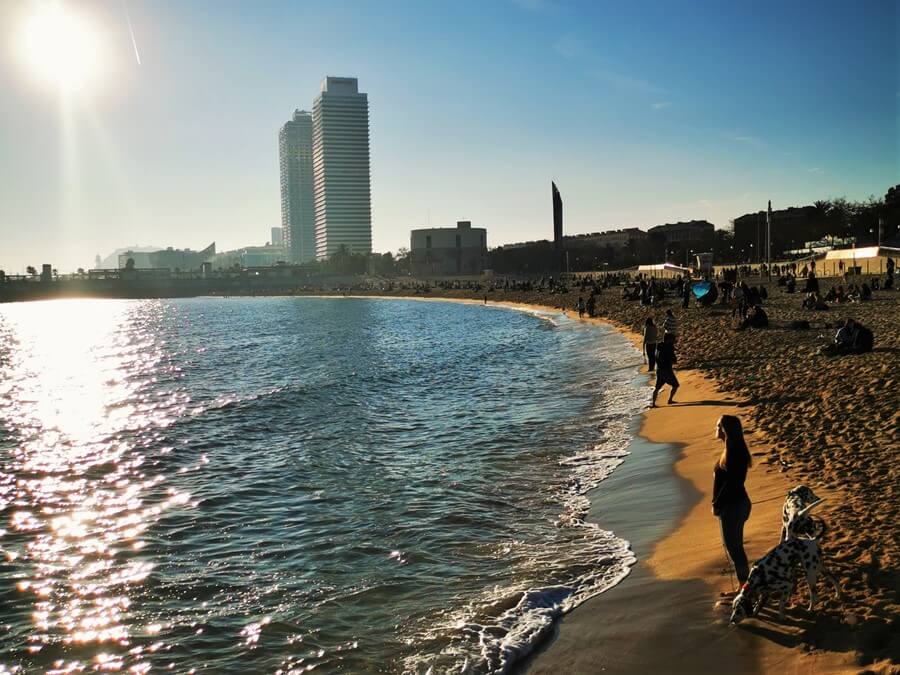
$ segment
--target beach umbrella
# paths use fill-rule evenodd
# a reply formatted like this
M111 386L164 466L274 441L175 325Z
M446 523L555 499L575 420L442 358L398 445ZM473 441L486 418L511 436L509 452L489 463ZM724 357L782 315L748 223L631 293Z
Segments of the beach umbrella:
M712 285L710 282L705 281L701 281L693 284L692 291L695 297L699 300L707 295L711 291Z

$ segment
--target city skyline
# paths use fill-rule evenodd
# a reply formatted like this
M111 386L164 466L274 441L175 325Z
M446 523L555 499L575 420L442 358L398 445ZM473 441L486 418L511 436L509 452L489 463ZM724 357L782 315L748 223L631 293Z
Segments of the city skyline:
M0 267L12 273L47 261L63 270L90 265L94 257L131 242L183 248L214 239L223 250L265 241L270 228L280 222L278 162L271 139L289 111L311 98L312 86L326 74L353 74L375 98L371 119L373 248L397 251L415 227L451 225L464 216L487 226L494 244L551 237L552 215L544 187L553 178L566 195L566 234L705 218L721 228L738 215L763 209L770 197L776 209L844 195L853 200L882 195L900 173L897 150L896 4L876 2L849 8L838 3L725 7L691 2L669 9L534 0L432 7L401 3L387 13L374 6L212 3L127 2L135 44L119 7L103 2L78 3L103 36L106 71L91 90L64 100L32 80L15 52L16 37L33 3L5 3L0 10L0 29L10 45L0 61L0 84L11 102L0 111L0 145L6 150L0 180Z

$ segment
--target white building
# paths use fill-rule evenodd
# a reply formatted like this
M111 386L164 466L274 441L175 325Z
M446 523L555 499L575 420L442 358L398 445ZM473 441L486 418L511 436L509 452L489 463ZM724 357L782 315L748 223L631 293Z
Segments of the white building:
M370 254L372 249L368 107L367 95L358 91L357 78L326 77L321 86L321 94L314 100L312 125L313 147L313 168L315 180L315 254L317 259L325 259L344 246L352 253Z
M282 232L284 248L292 262L307 262L315 259L315 226L312 117L308 111L296 110L291 121L287 122L279 131L279 149L281 192Z
M282 227L271 227L271 237L270 241L271 245L276 246L283 246L284 242L283 229Z

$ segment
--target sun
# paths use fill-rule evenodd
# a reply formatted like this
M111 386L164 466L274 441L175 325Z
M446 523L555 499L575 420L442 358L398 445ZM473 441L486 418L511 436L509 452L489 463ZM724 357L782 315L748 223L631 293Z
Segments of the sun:
M43 83L53 86L65 92L78 91L95 82L100 74L102 63L102 47L100 35L86 15L57 1L44 4L25 20L21 36L21 51L25 61L35 77Z

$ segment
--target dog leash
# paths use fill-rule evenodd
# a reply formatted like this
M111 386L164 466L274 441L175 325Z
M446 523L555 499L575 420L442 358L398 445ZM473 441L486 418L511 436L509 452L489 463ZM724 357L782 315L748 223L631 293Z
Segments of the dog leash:
M758 500L753 500L752 503L755 504L765 503L771 501L777 500L780 499L784 499L783 495L779 494L770 498Z
M734 579L734 573L731 562L730 557L726 548L723 541L722 543L722 547L724 554L725 552L726 565L729 572L730 583L731 583L732 594L736 594Z

